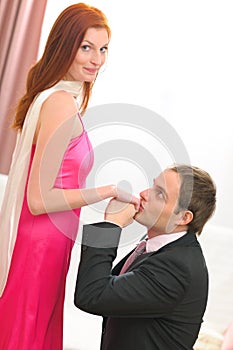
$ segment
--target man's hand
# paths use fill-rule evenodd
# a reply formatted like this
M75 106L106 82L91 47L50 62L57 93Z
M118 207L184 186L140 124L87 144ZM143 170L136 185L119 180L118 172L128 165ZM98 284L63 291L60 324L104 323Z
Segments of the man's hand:
M135 216L136 212L134 204L118 201L120 200L112 199L106 208L105 213L105 220L114 223L119 226L123 227L127 226L133 222L133 217Z

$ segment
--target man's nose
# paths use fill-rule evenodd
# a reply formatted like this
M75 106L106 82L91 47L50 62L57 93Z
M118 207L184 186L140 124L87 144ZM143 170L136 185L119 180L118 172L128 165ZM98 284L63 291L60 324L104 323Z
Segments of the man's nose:
M141 192L140 193L140 197L145 200L148 200L149 193L149 189L147 189Z

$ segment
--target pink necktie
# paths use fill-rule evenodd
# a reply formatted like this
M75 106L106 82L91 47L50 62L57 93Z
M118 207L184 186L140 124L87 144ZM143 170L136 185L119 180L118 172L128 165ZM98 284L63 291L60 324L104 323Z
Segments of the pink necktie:
M124 273L136 258L144 252L145 252L146 248L146 240L141 240L135 249L128 258L124 264L120 272L120 275Z

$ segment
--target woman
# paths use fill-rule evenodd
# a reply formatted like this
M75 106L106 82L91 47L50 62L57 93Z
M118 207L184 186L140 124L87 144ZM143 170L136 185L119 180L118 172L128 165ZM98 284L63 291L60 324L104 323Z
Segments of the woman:
M100 68L105 62L110 35L110 29L105 16L99 9L80 3L68 7L63 11L55 22L48 38L43 57L29 70L26 93L19 101L13 126L20 132L13 158L1 214L0 230L1 234L1 259L0 338L0 349L9 350L57 350L62 349L63 311L66 277L69 266L71 252L78 228L81 207L114 196L122 201L134 203L138 209L138 199L118 189L113 184L93 189L85 189L85 180L91 168L93 161L91 145L82 123L75 98L79 97L81 114L85 112L94 82Z

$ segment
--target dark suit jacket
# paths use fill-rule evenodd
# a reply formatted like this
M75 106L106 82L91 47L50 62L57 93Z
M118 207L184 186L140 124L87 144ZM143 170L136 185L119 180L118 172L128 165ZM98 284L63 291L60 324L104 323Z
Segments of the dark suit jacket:
M84 311L104 317L101 350L173 350L192 349L198 334L207 302L208 286L208 274L201 248L194 234L188 233L179 239L162 247L159 251L140 255L125 274L118 276L120 270L126 260L127 256L112 270L112 265L117 253L117 248L122 228L107 222L84 226L83 235L81 257L75 291L75 305Z

